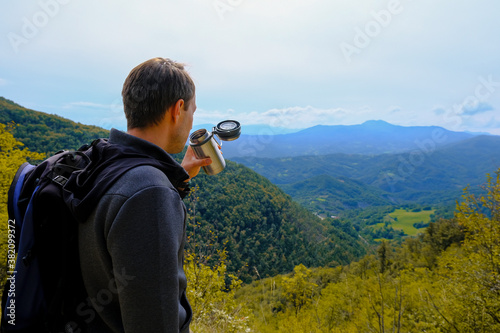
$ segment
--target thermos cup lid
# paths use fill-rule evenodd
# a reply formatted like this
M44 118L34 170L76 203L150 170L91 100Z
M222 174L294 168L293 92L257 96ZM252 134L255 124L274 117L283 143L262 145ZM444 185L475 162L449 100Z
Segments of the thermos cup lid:
M221 140L228 141L236 140L240 135L241 131L241 127L239 122L234 120L226 120L217 124L217 126L213 128L213 131Z

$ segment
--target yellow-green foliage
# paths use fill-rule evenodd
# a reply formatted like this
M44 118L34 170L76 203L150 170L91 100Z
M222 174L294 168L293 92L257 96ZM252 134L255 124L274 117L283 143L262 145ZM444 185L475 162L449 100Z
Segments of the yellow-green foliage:
M457 220L464 227L465 237L462 247L453 249L442 256L439 263L440 283L443 295L442 306L448 308L451 325L459 332L500 332L500 169L495 178L489 177L485 195L478 197L469 194L466 189L463 202L458 206Z
M42 154L31 152L26 148L23 149L23 144L15 139L4 124L0 124L0 281L4 281L6 272L7 236L8 221L7 204L7 193L13 178L19 166L28 160L42 160L45 156Z
M292 276L283 278L283 285L285 297L286 301L292 305L297 314L300 310L300 309L310 304L314 294L315 294L315 290L318 285L310 281L310 279L312 272L303 265L301 264L294 268L294 272Z
M298 265L293 274L264 279L243 287L236 295L240 303L247 304L252 312L252 329L256 332L422 332L500 332L500 169L495 178L489 177L485 195L477 197L466 192L453 219L433 222L421 237L408 239L395 249L387 241L381 244L375 255L368 255L359 261L343 267L310 269Z
M188 286L187 294L194 313L191 329L194 332L229 332L233 333L249 331L248 324L248 318L245 314L240 305L236 303L234 296L235 292L241 286L241 281L231 274L227 274L225 260L226 252L220 254L221 261L212 267L204 263L205 260L194 253L188 253L186 259L185 266L185 270L189 285Z

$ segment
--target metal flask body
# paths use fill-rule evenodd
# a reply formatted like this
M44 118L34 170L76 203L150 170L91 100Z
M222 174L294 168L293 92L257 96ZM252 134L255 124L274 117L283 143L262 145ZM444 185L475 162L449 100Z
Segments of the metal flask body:
M214 175L220 172L225 169L226 164L224 158L223 158L217 143L212 133L211 133L205 129L201 129L194 132L190 135L190 141L189 143L193 150L197 158L203 158L210 157L212 161L210 165L202 167L206 174L210 175Z

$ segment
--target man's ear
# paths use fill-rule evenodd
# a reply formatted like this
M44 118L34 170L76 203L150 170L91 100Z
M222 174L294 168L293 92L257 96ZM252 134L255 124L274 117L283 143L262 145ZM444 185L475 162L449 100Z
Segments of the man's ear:
M170 116L172 120L172 121L177 122L180 116L180 114L184 107L184 101L183 99L179 99L171 108L170 112Z

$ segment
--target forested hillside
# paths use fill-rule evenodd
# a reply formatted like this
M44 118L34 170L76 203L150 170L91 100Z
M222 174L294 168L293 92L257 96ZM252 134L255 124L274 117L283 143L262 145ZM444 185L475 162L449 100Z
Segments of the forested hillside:
M315 192L293 192L297 182L310 182L317 177L323 175L336 178L345 177L359 181L372 188L372 193L380 200L387 198L396 203L444 204L453 203L461 193L461 189L469 185L475 189L484 182L484 175L495 171L500 165L500 136L477 136L440 148L431 149L430 145L425 149L397 154L385 154L372 156L353 154L337 154L318 156L304 156L285 158L235 158L234 160L247 166L269 179L276 184L282 185L297 201L303 201L314 194L318 197L329 196L330 187L316 188ZM379 191L373 191L376 187ZM359 202L363 202L362 197Z
M28 109L0 96L0 123L10 126L12 132L16 138L33 151L51 154L63 149L77 149L84 143L90 143L93 139L107 136L108 131L96 126L85 125L77 123L56 115L52 115Z
M319 214L337 215L342 211L368 207L390 205L395 204L395 201L391 199L391 194L373 186L365 184L360 181L350 179L346 177L333 177L329 175L318 175L309 179L289 184L283 184L279 185L283 190L298 202L310 210Z
M355 231L349 224L341 225L332 220L322 220L296 203L285 193L262 176L239 164L227 160L227 168L220 175L208 176L202 172L193 181L193 194L185 200L190 212L189 236L191 240L190 244L210 253L214 262L219 259L217 253L226 248L228 271L236 274L246 282L259 275L263 277L291 271L295 265L302 263L309 266L334 266L347 263L366 254ZM92 135L107 136L107 131L98 128L82 137L77 128L86 129L84 125L76 124L68 120L15 106L11 108L7 114L2 113L3 121L11 124L15 119L28 122L14 125L10 130L16 139L35 152L51 152L55 146L46 147L42 143L55 142L51 135L58 135L57 149L78 147L90 141ZM11 178L6 177L4 187ZM32 130L35 128L45 128L41 131ZM5 115L14 115L10 119ZM39 143L31 147L32 142ZM49 128L54 125L54 132Z
M252 276L273 276L281 272L287 272L300 263L309 266L335 266L348 263L366 253L359 240L358 235L350 224L343 224L331 219L322 220L294 202L281 190L266 179L242 165L227 161L227 167L222 173L214 177L201 174L193 179L194 192L187 202L190 212L196 219L190 227L193 244L200 244L202 248L210 248L210 244L219 249L226 248L228 253L228 267L231 272L240 271L239 275L247 283Z
M260 280L244 287L236 293L237 300L249 306L251 326L259 333L276 332L290 333L299 332L470 332L500 332L500 168L488 181L485 192L478 196L466 192L457 208L454 218L435 222L422 234L415 238L408 238L400 246L383 241L376 251L353 263L341 267L312 269L301 265L296 266L293 273Z

